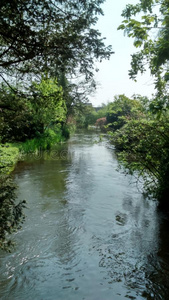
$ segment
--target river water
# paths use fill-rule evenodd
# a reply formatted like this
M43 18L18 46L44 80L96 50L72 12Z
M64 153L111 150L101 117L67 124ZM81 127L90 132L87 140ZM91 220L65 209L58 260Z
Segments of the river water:
M169 225L168 219L161 213L157 212L156 203L151 200L144 199L134 183L135 179L131 176L127 176L117 171L118 164L112 147L105 138L101 141L96 133L80 133L73 136L68 142L55 148L49 153L39 153L39 155L29 155L25 161L18 164L14 173L15 180L19 187L18 198L27 200L26 219L21 230L12 237L17 244L14 250L9 254L0 252L0 300L105 300L144 299L169 299L169 235L168 231Z

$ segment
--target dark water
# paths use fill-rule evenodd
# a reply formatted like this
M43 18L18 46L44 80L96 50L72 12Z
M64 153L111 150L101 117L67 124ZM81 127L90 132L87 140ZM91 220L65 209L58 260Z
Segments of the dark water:
M27 157L27 161L19 163L15 171L15 179L19 187L19 199L26 199L28 206L26 213L27 217L22 229L14 237L17 243L16 249L10 254L0 252L0 300L7 300L98 300L151 299L169 299L169 246L168 219L157 211L155 203L142 197L136 186L132 183L134 179L116 171L117 161L113 150L106 140L96 144L97 134L77 134L67 143L47 153Z

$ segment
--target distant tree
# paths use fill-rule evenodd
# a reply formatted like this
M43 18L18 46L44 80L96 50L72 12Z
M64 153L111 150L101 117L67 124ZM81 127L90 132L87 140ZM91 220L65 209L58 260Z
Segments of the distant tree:
M107 125L107 121L106 117L102 117L102 118L97 119L95 125L101 129L102 130L104 130L106 123Z
M63 91L63 97L65 101L67 109L67 117L72 116L77 114L77 110L83 110L86 108L89 101L88 99L88 95L89 95L95 90L96 86L94 80L87 82L84 80L76 82L71 80L70 77L68 80L68 75L63 72L62 72L57 76L58 84L62 87Z
M109 102L108 104L102 103L101 107L97 108L97 119L101 118L106 117L107 112L109 108Z
M125 124L127 120L131 119L133 117L137 117L139 110L140 108L141 110L141 105L139 101L127 98L125 95L118 95L120 96L115 96L115 98L114 102L110 103L108 107L107 116L106 114L107 121L110 127L114 130L116 130L120 128Z
M76 107L74 117L76 121L76 126L79 128L86 128L90 125L94 125L97 117L96 118L96 114L95 110L92 105L91 105L87 103L78 103L80 104Z

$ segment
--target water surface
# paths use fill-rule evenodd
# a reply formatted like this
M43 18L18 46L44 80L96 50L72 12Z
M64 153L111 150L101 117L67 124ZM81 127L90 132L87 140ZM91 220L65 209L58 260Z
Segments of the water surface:
M0 300L7 300L90 300L159 299L169 299L169 270L168 219L157 211L155 202L143 198L133 181L136 180L117 171L118 164L113 149L106 139L98 143L99 137L94 133L80 133L72 137L69 142L55 148L49 153L41 153L37 156L29 155L26 161L20 162L16 168L14 175L19 188L18 198L27 200L26 220L22 228L14 237L17 243L16 249L9 254L0 252Z

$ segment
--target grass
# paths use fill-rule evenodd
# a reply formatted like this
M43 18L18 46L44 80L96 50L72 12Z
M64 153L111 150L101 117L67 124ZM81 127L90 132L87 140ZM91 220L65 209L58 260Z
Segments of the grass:
M19 155L19 148L10 144L6 143L8 144L0 144L0 173L3 174L8 174L12 172L14 168L16 163L17 163Z
M33 138L33 139L25 141L25 142L20 144L19 147L20 151L23 153L34 153L43 150L49 150L52 146L53 145L64 141L65 139L62 134L61 130L59 130L56 132L51 129L48 129L42 136Z
M42 135L26 141L22 143L18 143L12 144L8 143L4 144L0 144L0 174L10 174L13 170L21 154L38 153L39 151L48 150L55 144L65 141L66 137L64 137L61 129L59 128L55 128L55 131L51 129L46 130L46 132Z

